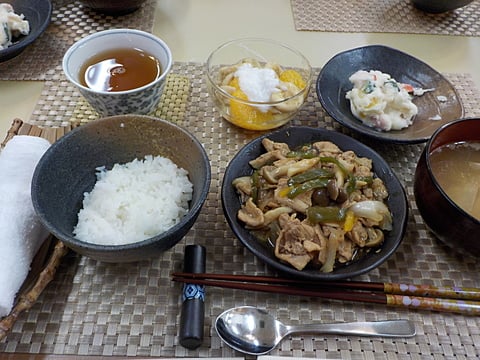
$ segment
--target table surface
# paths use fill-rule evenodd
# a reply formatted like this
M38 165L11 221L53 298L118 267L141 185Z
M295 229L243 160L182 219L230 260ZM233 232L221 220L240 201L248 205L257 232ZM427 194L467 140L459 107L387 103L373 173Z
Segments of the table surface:
M480 58L480 37L449 36L404 34L362 33L336 33L309 31L296 31L292 14L290 0L263 0L259 3L255 0L204 0L200 1L190 0L157 0L153 32L168 43L176 61L187 61L204 62L210 51L225 41L240 37L265 37L281 40L296 47L307 56L313 66L321 67L333 56L337 53L350 48L372 44L381 44L391 46L415 56L429 64L440 72L469 73L480 88L480 68L477 63ZM0 81L0 134L4 133L9 127L12 119L16 117L28 119L40 95L42 85L36 82Z
M296 31L290 0L221 0L156 0L153 31L170 45L175 61L168 96L174 96L171 107L163 113L194 133L204 145L210 157L213 177L209 197L195 226L183 242L159 259L124 266L103 264L70 253L62 264L55 279L30 312L22 315L12 333L0 343L0 353L64 354L73 355L160 357L237 357L242 355L223 345L211 326L216 315L229 306L256 304L273 312L285 322L374 320L405 317L415 322L418 334L415 338L395 340L331 336L290 336L274 351L274 355L339 359L446 359L479 358L480 321L477 317L344 303L217 289L208 289L205 342L199 350L189 351L177 345L180 286L170 282L169 272L182 266L184 245L197 242L208 247L207 271L263 274L270 271L237 242L225 222L221 208L219 192L223 172L229 160L242 146L257 135L231 126L219 117L206 95L202 65L211 50L223 42L237 37L265 37L277 39L293 45L309 58L316 72L335 54L347 49L370 44L383 44L402 50L423 60L448 77L457 88L469 116L478 116L480 112L476 87L480 87L480 70L477 60L480 54L480 37L367 33L334 33L315 31ZM409 200L410 213L407 234L398 252L379 268L359 278L367 281L420 282L441 286L460 285L480 288L477 261L457 256L440 244L425 227L414 202L412 181L416 162L423 145L400 146L361 139L384 156L402 181ZM6 134L14 117L37 123L39 118L49 117L49 90L58 91L54 78L45 84L41 81L0 81L0 134ZM318 126L352 135L325 114L312 88L309 98L293 125ZM66 105L55 103L55 116L59 118L58 108L67 109L68 118L83 111L69 94L62 94L74 104Z

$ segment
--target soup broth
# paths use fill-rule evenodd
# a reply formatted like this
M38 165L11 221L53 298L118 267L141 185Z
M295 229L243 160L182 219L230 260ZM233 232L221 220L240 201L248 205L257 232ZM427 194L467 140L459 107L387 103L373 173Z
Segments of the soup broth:
M430 161L433 175L445 192L457 205L480 221L480 141L478 142L464 142L444 145L434 150L430 155Z
M85 86L97 91L125 91L141 87L150 83L160 76L161 72L161 66L158 60L150 54L140 49L124 48L106 50L94 56L85 63L80 70L80 82Z

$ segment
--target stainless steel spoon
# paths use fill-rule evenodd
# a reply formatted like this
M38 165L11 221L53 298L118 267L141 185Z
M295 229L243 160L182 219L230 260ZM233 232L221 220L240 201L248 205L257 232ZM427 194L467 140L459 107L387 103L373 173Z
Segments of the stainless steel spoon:
M313 333L368 336L397 337L410 337L415 335L415 327L409 320L396 320L365 322L350 322L327 324L307 324L296 326L289 326L282 323L265 311L251 306L243 306L227 310L218 316L215 323L215 328L220 338L228 345L238 351L252 355L260 355L268 353L276 347L286 335L302 333Z

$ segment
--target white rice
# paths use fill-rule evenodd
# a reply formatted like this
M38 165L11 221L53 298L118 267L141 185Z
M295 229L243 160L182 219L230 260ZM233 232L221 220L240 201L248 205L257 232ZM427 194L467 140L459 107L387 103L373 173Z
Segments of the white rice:
M189 180L187 171L179 167L168 158L148 155L142 160L137 159L122 165L116 163L110 171L103 168L97 168L97 181L91 192L84 194L83 208L79 211L78 222L73 231L76 238L85 242L107 245L119 245L141 241L166 231L179 222L188 211L188 203L192 199L193 185Z

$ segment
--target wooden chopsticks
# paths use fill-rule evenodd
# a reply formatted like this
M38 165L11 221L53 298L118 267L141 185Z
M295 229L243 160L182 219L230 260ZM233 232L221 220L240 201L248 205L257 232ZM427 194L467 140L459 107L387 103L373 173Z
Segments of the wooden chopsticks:
M291 295L315 297L333 300L373 303L416 309L451 312L472 315L480 315L480 289L475 288L447 287L437 287L428 285L366 282L358 281L347 281L317 282L266 276L236 275L229 274L185 273L178 272L172 274L172 281L235 289L257 291Z

